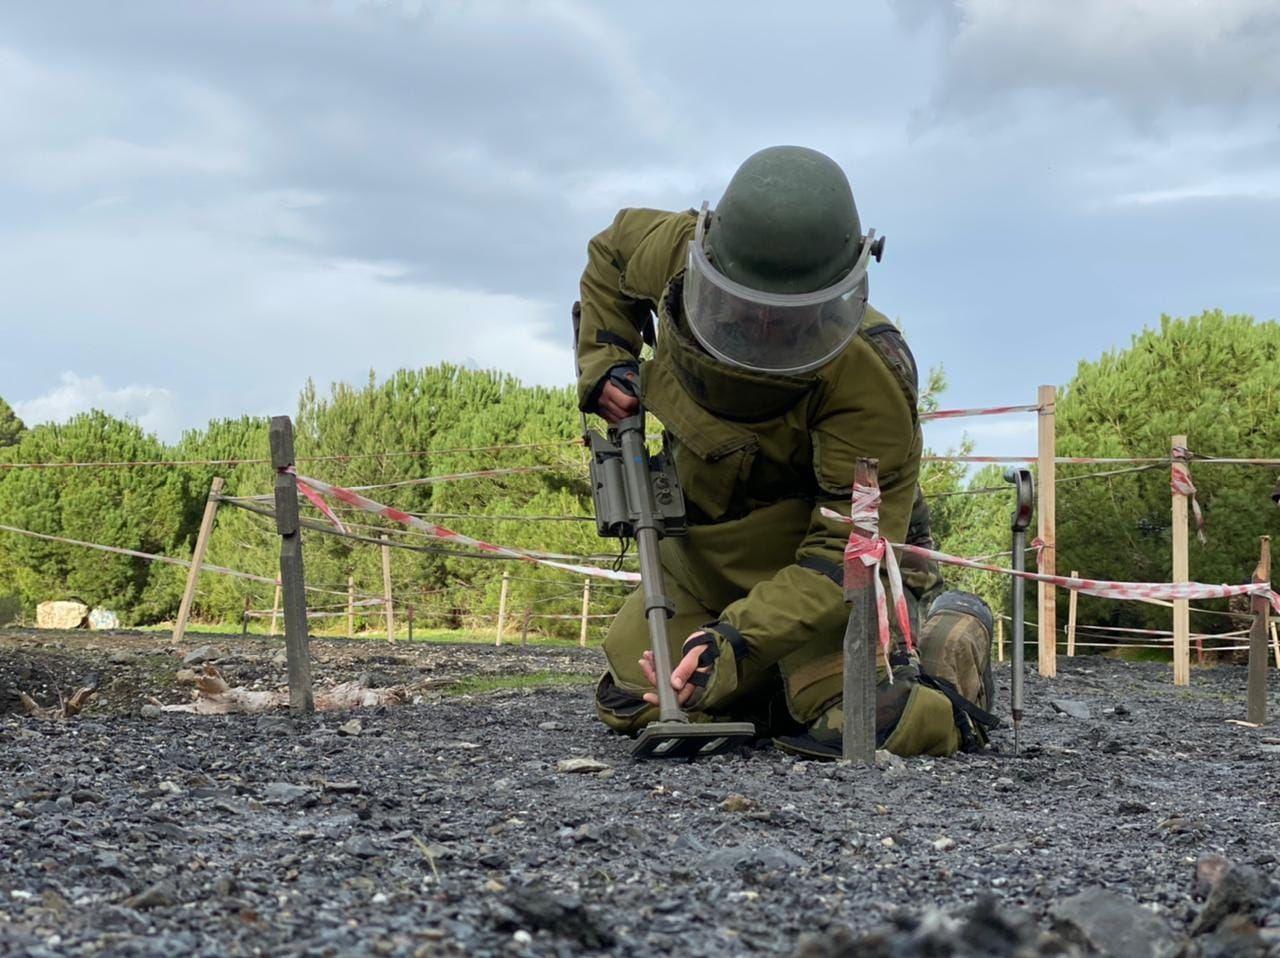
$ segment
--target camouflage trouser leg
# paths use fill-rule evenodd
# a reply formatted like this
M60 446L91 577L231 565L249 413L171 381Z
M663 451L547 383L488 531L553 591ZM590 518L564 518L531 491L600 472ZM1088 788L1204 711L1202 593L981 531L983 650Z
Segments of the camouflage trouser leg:
M650 646L648 626L645 619L643 593L638 589L626 601L611 625L604 645L609 667L598 683L595 700L598 715L605 724L619 732L633 734L658 717L658 708L644 701L641 695L654 689L645 679L639 661ZM756 722L763 732L770 721L770 712L781 686L777 668L754 668L748 660L739 664L738 688L711 713L696 711L690 713L691 721L718 720L728 717ZM673 665L681 659L684 640L692 633L716 619L716 613L705 608L673 577L668 574L664 585L667 596L675 606L676 614L667 621L668 643Z

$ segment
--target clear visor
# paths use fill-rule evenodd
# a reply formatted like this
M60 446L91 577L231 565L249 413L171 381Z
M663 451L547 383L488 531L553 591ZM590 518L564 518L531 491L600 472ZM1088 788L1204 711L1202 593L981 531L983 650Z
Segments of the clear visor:
M701 345L717 359L740 368L766 373L799 374L818 368L839 353L855 335L865 313L868 295L867 270L875 233L873 229L865 236L860 256L851 271L837 283L822 290L798 294L778 294L755 290L728 279L712 265L705 252L703 240L708 217L708 205L704 202L690 246L683 290L683 307L689 327Z

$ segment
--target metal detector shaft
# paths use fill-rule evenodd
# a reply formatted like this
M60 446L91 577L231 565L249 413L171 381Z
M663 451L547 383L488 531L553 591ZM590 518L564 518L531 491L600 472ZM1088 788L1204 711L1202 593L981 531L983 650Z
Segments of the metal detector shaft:
M1011 680L1012 694L1011 712L1014 734L1014 749L1016 755L1019 749L1020 725L1023 714L1025 641L1025 580L1014 576L1012 608L1012 676ZM1015 530L1012 534L1012 568L1018 572L1025 571L1025 555L1026 535L1025 530Z
M666 596L659 550L659 519L653 507L647 451L644 440L644 416L643 412L616 424L622 455L622 467L626 477L625 488L634 501L627 503L635 519L634 531L645 603L645 612L654 660L660 711L659 722L688 722L687 716L678 704L670 680L672 668L666 620L674 613L674 607Z
M1016 755L1020 745L1020 725L1023 713L1025 642L1025 580L1020 576L1014 576L1012 586L1012 641L1011 711L1014 733L1014 750ZM1034 502L1034 484L1030 470L1025 468L1011 468L1004 473L1005 480L1015 484L1016 502L1011 524L1012 536L1012 569L1017 572L1025 571L1026 531L1030 523Z

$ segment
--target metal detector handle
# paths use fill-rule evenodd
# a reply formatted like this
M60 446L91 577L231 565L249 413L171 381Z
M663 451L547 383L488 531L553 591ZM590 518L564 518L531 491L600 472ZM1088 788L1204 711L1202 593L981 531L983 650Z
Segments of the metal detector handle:
M622 468L629 509L635 518L634 531L645 603L645 612L654 660L660 713L659 722L687 722L688 718L678 704L675 692L670 683L672 664L668 642L667 619L674 615L676 609L666 595L658 541L664 524L654 502L648 452L645 445L644 412L642 408L637 414L620 421L614 425L622 453Z
M1025 579L1014 575L1012 586L1012 652L1011 709L1015 738L1015 753L1018 748L1020 722L1023 715L1025 642ZM1026 531L1029 526L1034 506L1034 484L1031 470L1025 467L1007 469L1003 478L1015 485L1015 507L1011 521L1012 539L1012 569L1018 572L1025 571Z

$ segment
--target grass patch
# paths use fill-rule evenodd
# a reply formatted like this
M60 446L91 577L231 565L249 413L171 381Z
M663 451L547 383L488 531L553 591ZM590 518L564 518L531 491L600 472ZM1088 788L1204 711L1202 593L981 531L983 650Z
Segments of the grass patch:
M480 694L500 690L550 688L591 685L597 681L598 676L584 673L555 673L543 671L533 673L514 675L475 676L462 679L441 690L444 695Z

